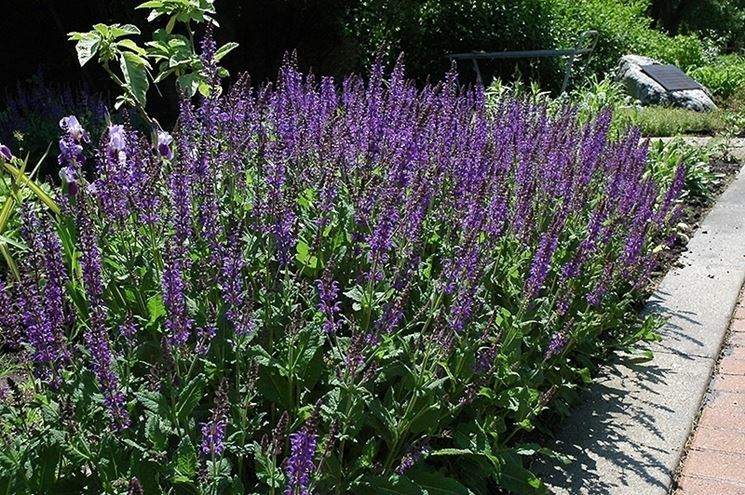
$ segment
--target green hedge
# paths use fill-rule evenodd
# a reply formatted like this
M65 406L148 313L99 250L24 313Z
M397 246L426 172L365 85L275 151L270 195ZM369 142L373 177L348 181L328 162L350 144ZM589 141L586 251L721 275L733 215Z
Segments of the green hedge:
M438 78L448 68L447 53L475 50L493 51L567 47L575 44L579 33L591 29L599 31L599 41L589 67L594 74L612 70L621 55L629 53L647 54L689 68L701 66L705 61L703 43L694 35L669 37L653 29L653 21L647 14L649 0L498 0L487 2L474 2L463 0L364 0L350 8L345 24L347 34L356 39L364 63L378 55L390 62L404 51L412 75L420 79L428 77ZM516 66L523 72L530 70L543 81L555 85L561 74L558 61L551 59L537 64L521 60L502 63L494 69L498 75L510 75Z

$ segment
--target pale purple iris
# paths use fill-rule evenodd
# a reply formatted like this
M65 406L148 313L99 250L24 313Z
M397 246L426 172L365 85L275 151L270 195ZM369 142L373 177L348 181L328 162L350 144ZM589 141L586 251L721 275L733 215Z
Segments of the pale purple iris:
M13 156L11 151L9 147L1 143L0 144L0 156L6 161L8 161L12 160Z
M71 115L71 116L64 117L61 119L59 124L62 129L76 141L86 140L87 134L80 123L76 117Z
M79 177L77 172L75 169L68 167L62 167L59 172L59 176L65 183L70 184L77 184Z
M169 160L173 160L173 153L171 145L173 141L173 137L168 133L164 131L159 131L157 137L158 141L157 145L159 154L163 157Z
M113 125L109 127L109 149L113 151L119 152L124 150L126 146L126 140L124 127L121 125Z

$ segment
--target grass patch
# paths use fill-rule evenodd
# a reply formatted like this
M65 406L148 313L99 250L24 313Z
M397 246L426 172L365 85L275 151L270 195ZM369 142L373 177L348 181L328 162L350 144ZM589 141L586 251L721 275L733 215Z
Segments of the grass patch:
M628 118L630 122L639 127L644 136L666 137L684 134L696 134L711 135L719 133L725 130L727 123L723 111L717 110L706 112L697 112L684 109L658 106L639 108L622 108L618 110L620 116Z

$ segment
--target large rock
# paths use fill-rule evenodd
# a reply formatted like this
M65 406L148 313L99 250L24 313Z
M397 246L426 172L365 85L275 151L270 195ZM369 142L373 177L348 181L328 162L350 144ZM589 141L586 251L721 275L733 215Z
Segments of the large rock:
M717 108L708 90L704 89L668 91L652 78L641 70L641 66L648 65L657 65L661 63L651 58L634 55L628 55L621 58L617 70L617 78L625 87L628 93L643 105L668 105L696 111L709 111Z

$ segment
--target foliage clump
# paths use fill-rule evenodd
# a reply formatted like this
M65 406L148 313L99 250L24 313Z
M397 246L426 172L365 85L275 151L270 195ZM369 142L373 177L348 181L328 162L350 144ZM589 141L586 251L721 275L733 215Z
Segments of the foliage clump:
M662 189L646 171L647 148L634 128L617 137L610 136L611 113L605 110L581 125L574 110L508 99L489 109L482 89L461 90L451 73L444 83L419 89L405 79L401 64L387 77L377 64L367 81L351 76L338 87L332 79L313 80L286 64L274 85L254 89L245 77L228 92L208 91L197 108L184 98L174 135L158 130L148 137L127 125L111 125L101 137L93 162L98 173L88 181L80 171L95 140L73 116L63 119L59 158L64 185L54 193L61 212L55 216L27 201L23 210L18 277L5 276L0 283L1 333L4 344L18 349L32 387L6 389L0 402L0 489L8 492L183 493L426 493L444 485L454 493L494 493L497 486L519 493L542 493L544 485L524 467L531 455L551 453L526 439L546 409L565 412L578 382L589 380L594 361L611 350L654 337L651 319L640 327L625 324L628 313L646 284L676 219L686 169L677 167L670 188ZM212 86L217 85L214 56L202 56Z

